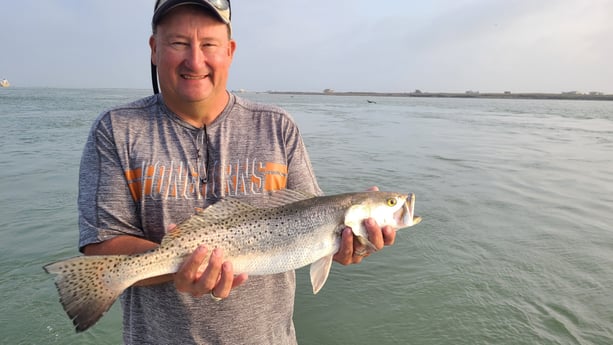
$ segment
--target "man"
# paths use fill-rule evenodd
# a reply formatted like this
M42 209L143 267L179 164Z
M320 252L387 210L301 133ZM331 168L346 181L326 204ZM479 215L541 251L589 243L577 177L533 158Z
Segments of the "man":
M305 147L295 124L286 112L276 107L258 104L237 97L226 90L228 74L236 46L231 38L230 3L222 0L181 1L157 0L152 22L153 32L150 41L152 63L157 67L161 93L134 102L101 114L92 127L81 161L79 198L80 249L87 255L131 254L144 252L157 247L169 226L188 218L197 207L203 208L225 196L240 197L255 205L266 205L265 192L286 188L320 194ZM224 262L222 250L201 246L187 259L176 274L152 278L136 284L121 295L125 344L296 344L292 319L295 284L294 272L252 277L233 271L231 261ZM346 229L342 236L342 245L334 260L343 264L360 263L364 250ZM394 242L395 232L390 228L381 229L371 221L366 221L370 240L379 248ZM208 256L210 261L204 270L198 269Z

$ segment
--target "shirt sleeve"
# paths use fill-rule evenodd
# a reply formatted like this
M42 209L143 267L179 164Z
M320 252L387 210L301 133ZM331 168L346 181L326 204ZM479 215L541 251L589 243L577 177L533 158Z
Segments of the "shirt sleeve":
M138 206L131 196L127 181L116 142L109 113L101 115L92 126L81 159L79 175L79 194L78 199L79 223L79 248L80 252L88 244L99 243L120 235L130 235L144 237L138 211Z
M324 195L317 182L310 160L308 153L299 130L294 122L290 120L285 131L288 165L288 181L287 188L310 193L314 195Z

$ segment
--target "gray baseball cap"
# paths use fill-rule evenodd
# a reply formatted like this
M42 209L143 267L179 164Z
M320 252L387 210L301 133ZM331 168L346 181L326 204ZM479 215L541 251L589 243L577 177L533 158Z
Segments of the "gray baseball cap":
M157 25L163 16L164 16L171 10L182 5L199 5L212 10L212 12L216 14L219 19L231 28L231 11L230 0L202 0L198 1L174 0L157 0L155 6L154 14L152 20L152 26Z

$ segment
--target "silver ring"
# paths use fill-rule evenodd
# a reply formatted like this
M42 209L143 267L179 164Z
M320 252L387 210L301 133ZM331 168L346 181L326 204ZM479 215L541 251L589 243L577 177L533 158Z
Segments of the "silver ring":
M222 298L220 297L215 296L212 290L210 293L210 295L211 299L215 301L216 302L222 301Z
M364 257L368 255L368 251L365 249L361 249L359 250L355 250L353 255L356 256L360 257Z

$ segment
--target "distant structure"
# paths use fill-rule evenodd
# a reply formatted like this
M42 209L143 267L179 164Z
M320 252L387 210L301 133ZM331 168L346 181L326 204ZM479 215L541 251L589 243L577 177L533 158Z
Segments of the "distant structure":
M334 93L334 90L332 89L326 88L328 89L324 89L323 92L325 94L330 94Z
M562 92L563 95L583 95L583 93L578 91L569 91L565 92Z
M589 92L589 95L592 96L602 96L605 94L602 92L596 91L593 91Z
M468 95L479 95L479 91L467 90L469 91L464 92Z
M4 78L1 80L0 81L0 87L7 88L11 85L10 84L8 80Z

